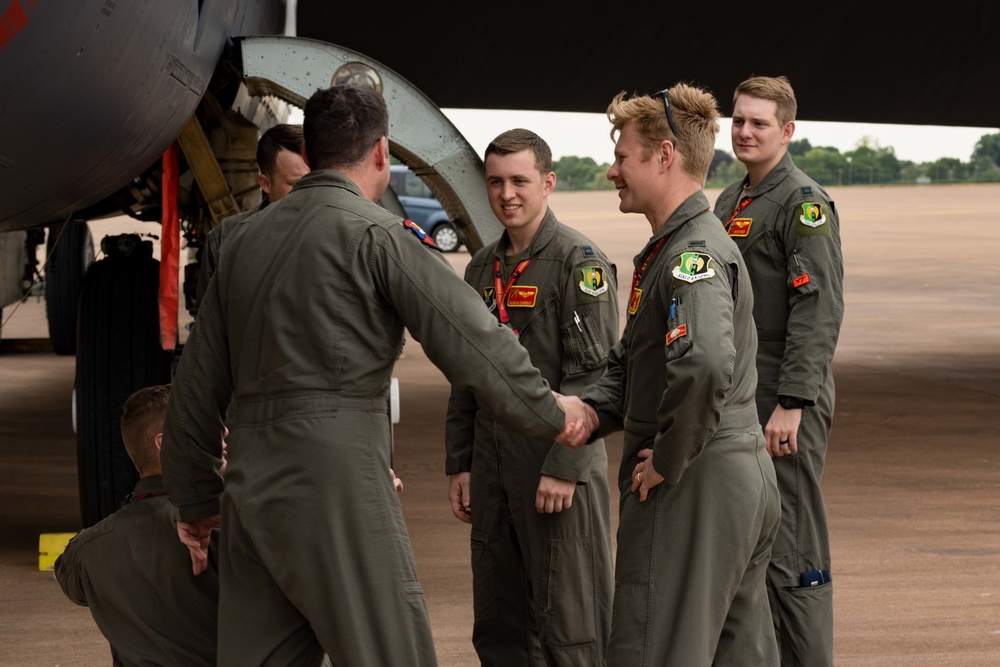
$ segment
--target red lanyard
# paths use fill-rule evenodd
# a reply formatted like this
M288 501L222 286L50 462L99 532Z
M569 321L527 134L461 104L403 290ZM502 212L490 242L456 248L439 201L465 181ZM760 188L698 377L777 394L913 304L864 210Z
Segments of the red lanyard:
M519 336L519 332L513 326L510 321L507 311L506 304L506 297L509 292L510 288L514 286L519 278L530 263L533 258L528 258L523 260L517 265L504 285L502 276L500 259L495 258L495 297L497 305L499 318L502 324L511 328L514 333Z
M729 232L733 221L736 217L741 212L753 201L754 197L746 197L741 199L736 208L725 224L725 229L727 233Z
M632 292L634 293L643 274L651 260L667 241L668 237L666 236L658 241L649 251L639 266L634 271L632 285Z
M637 310L641 296L641 290L637 287L644 272L655 255L663 246L669 237L669 234L660 239L647 253L638 267L634 270L632 284L627 311L628 316L633 315Z

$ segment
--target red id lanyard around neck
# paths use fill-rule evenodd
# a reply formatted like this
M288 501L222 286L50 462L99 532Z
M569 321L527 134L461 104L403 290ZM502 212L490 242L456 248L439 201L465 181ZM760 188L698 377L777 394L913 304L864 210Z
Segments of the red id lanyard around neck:
M641 296L641 291L638 286L642 276L653 258L668 240L669 235L663 237L652 246L647 252L640 264L634 270L632 284L627 312L629 316L635 313L638 307Z
M512 329L515 334L519 336L519 332L513 326L510 321L507 311L506 302L506 297L509 292L510 288L514 286L519 278L530 263L532 258L530 257L519 262L505 284L503 281L501 268L502 264L499 258L495 258L495 295L500 322L504 325Z
M729 232L734 219L753 201L754 197L747 196L740 200L734 211L725 223L725 229L727 233Z

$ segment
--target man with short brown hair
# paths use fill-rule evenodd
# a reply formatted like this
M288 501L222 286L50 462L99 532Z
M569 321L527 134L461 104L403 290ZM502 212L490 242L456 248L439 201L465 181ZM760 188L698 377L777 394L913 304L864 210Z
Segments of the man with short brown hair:
M160 462L163 422L172 386L158 385L137 390L125 402L120 423L124 446L141 476L122 508L91 527L78 532L55 562L55 575L66 595L75 603L89 607L99 629L109 641L114 665L200 665L214 667L216 663L217 609L219 588L217 558L215 552L202 576L193 576L189 551L178 542L172 506L164 492Z
M727 187L718 197L714 210L746 261L754 291L754 317L758 334L756 407L777 475L782 505L782 521L774 545L767 574L768 592L783 666L821 667L833 664L833 600L830 540L821 482L834 410L833 358L844 314L843 269L838 212L827 192L795 165L787 149L795 131L796 99L788 78L759 76L744 80L735 90L731 132L734 154L747 168L747 176Z

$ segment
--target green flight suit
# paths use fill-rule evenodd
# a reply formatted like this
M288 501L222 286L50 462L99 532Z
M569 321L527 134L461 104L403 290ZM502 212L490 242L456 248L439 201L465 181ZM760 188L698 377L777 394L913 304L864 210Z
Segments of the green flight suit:
M199 261L200 266L196 292L195 307L192 314L196 315L198 306L202 303L208 285L217 268L222 244L232 231L244 220L266 206L268 201L265 197L262 202L255 208L229 216L220 221L218 225L207 234Z
M650 259L630 297L624 334L609 356L608 367L600 382L581 396L599 412L599 434L624 429L623 452L619 475L620 507L612 633L608 652L608 667L733 665L775 667L779 658L765 588L765 572L781 514L774 472L754 409L756 334L752 320L753 297L743 259L710 210L703 191L689 197L670 217L634 261L637 269ZM639 450L651 448L653 468L666 479L650 491L645 503L630 488Z
M833 664L833 582L802 587L802 573L820 570L832 573L829 532L821 481L834 410L835 395L832 362L844 314L843 267L838 215L834 203L822 188L796 167L788 153L748 196L754 197L729 227L729 233L743 254L751 279L755 299L754 314L758 334L756 403L760 424L766 425L781 395L806 400L797 434L798 454L774 458L782 504L782 520L767 576L769 596L783 665L817 667ZM715 213L725 223L732 216L747 182L746 178L727 187L716 201Z
M428 247L395 216L365 197L354 183L333 170L315 170L298 181L290 194L264 209L229 235L177 370L166 420L161 458L166 489L184 522L221 513L219 665L318 665L325 648L333 664L366 667L437 665L428 617L399 500L390 475L389 389L392 371L407 330L452 384L471 390L503 420L539 440L553 439L565 425L565 416L543 378L513 334L488 314L475 290L465 284L438 250ZM229 429L225 486L219 473L223 422Z
M603 666L610 630L613 575L607 454L603 439L575 451L553 442L537 443L496 423L488 409L479 407L470 391L454 390L449 403L446 432L446 473L471 472L472 520L471 538L475 621L472 638L482 665ZM616 268L597 246L578 232L561 224L549 209L527 251L510 261L508 233L479 251L466 267L465 280L481 294L488 309L499 319L495 271L499 261L502 285L506 284L519 260L531 260L509 292L523 290L507 301L509 317L531 359L554 390L567 395L577 394L599 378L619 331ZM534 506L539 480L542 474L577 482L571 507L554 514L539 513Z
M163 489L162 476L150 475L138 480L127 504L96 524L77 533L54 563L55 576L65 594L76 604L89 607L97 625L111 646L113 666L140 667L150 665L184 665L214 667L216 663L216 634L219 587L217 554L210 551L209 569L197 576L193 575L189 550L178 540L173 508Z

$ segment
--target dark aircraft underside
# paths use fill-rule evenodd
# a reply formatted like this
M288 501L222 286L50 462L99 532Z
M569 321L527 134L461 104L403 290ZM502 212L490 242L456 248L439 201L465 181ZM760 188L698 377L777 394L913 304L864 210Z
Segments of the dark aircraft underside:
M853 0L835 3L768 2L755 4L670 2L597 5L596 11L576 2L532 3L530 8L470 3L417 4L419 11L396 12L381 5L363 5L337 13L323 0L298 0L298 35L341 44L389 65L444 108L524 109L603 113L612 96L621 91L651 93L680 81L704 86L718 97L723 115L730 114L732 91L741 80L752 75L787 75L796 89L801 120L983 127L997 127L1000 94L993 80L1000 69L1000 50L996 49L996 31L1000 21L1000 7L994 3L933 4L927 7Z

